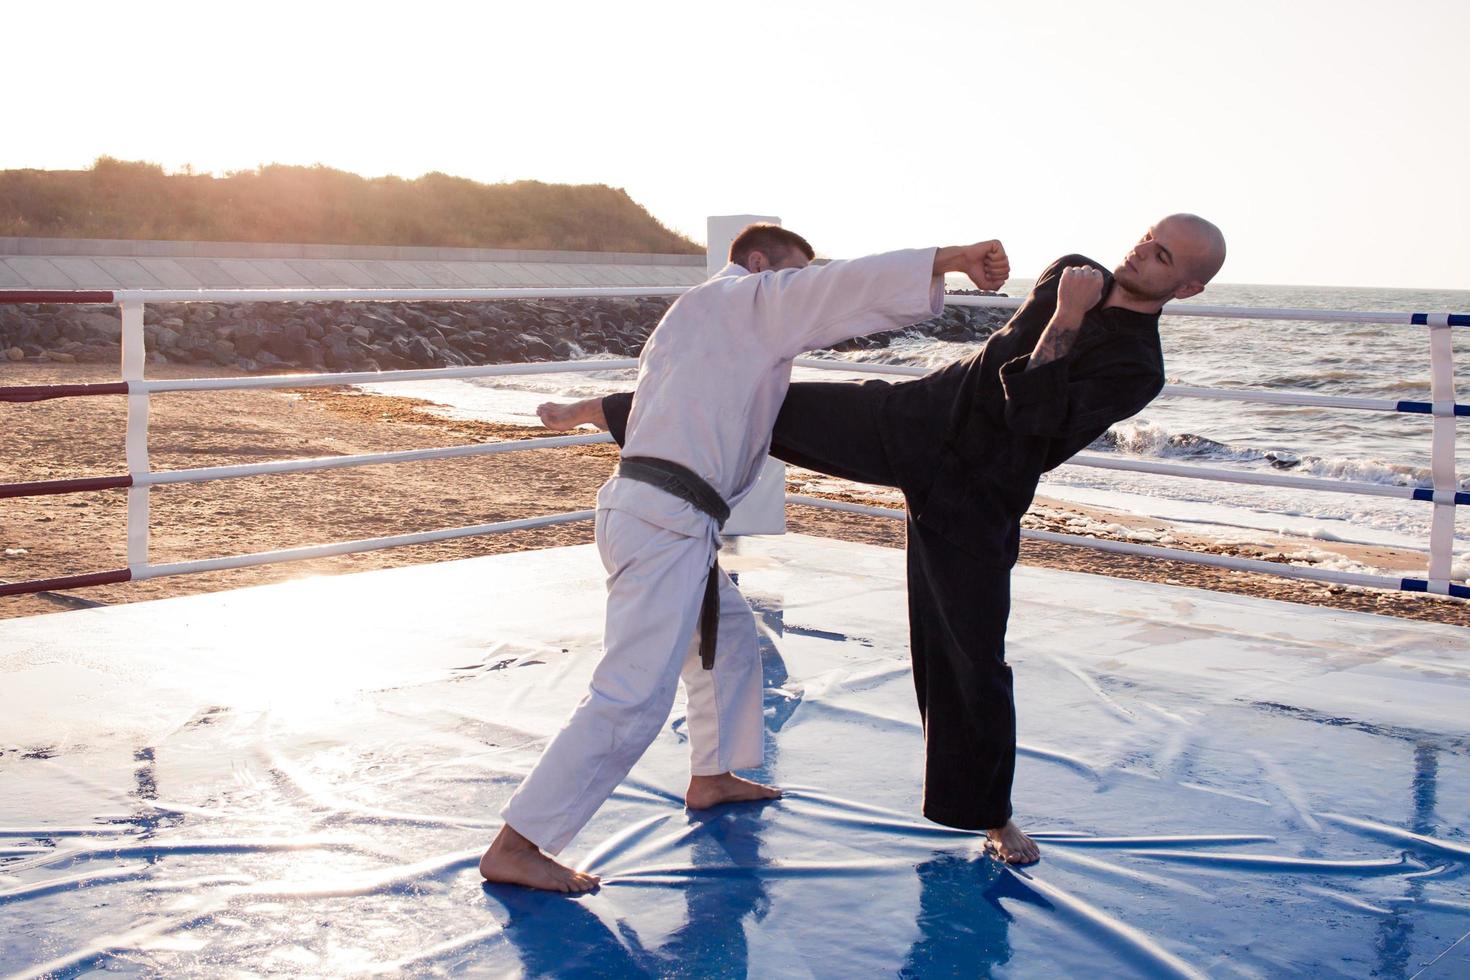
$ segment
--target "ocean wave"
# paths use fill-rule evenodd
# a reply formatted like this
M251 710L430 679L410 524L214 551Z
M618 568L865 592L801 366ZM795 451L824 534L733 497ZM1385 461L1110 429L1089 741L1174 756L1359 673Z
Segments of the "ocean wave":
M1315 389L1341 382L1364 382L1366 372L1359 369L1325 369L1273 375L1264 377L1254 382L1258 386L1269 389Z
M1248 462L1266 459L1266 452L1247 447L1234 447L1222 442L1192 433L1172 433L1157 425L1141 419L1134 419L1112 427L1095 441L1090 448L1097 450L1122 452L1132 455L1166 458L1206 459L1222 461Z
M1318 478L1413 488L1433 488L1433 478L1430 468L1376 459L1315 455L1282 448L1263 448L1233 445L1192 433L1175 433L1142 419L1133 419L1111 428L1089 446L1091 450L1165 459L1182 459L1223 463L1246 464L1244 468L1269 468ZM1470 476L1459 483L1460 490L1470 490Z

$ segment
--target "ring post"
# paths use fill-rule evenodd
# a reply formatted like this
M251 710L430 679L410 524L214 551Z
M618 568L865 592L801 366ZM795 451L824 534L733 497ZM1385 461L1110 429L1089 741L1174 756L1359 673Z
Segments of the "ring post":
M727 536L754 534L784 534L786 530L785 509L785 464L768 455L756 484L747 495L733 510L722 532ZM707 220L707 274L712 276L726 266L730 244L742 229L752 223L761 222L780 225L780 217L756 215L710 216Z
M1452 339L1449 315L1432 313L1428 318L1431 362L1432 434L1431 459L1434 499L1430 538L1429 591L1440 595L1449 595L1454 542L1457 482L1455 451L1456 426Z
M149 395L146 389L137 390L136 384L144 380L145 349L144 326L144 303L136 301L124 301L121 305L122 328L121 335L121 361L122 379L133 389L128 396L128 408L125 451L127 471L135 479L149 472L148 445ZM149 510L149 487L145 484L136 484L128 489L127 526L127 563L135 578L141 577L148 564Z

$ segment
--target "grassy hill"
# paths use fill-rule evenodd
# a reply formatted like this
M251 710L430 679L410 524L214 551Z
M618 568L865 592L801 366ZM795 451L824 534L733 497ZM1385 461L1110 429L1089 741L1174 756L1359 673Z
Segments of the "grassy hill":
M703 252L698 245L670 231L620 189L601 185L557 185L531 181L488 185L435 172L409 181L393 176L369 179L323 166L304 167L273 164L220 177L188 173L168 174L158 165L102 157L87 171L0 170L0 236L394 245L684 253Z

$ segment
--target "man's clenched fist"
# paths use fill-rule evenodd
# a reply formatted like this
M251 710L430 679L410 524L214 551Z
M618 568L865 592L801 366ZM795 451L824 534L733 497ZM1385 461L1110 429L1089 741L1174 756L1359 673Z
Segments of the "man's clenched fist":
M1010 264L1003 246L998 240L989 240L966 246L955 246L938 249L935 256L934 271L936 275L952 272L963 272L982 290L993 291L999 289L1010 276Z
M1064 269L1059 283L1057 306L1059 310L1081 313L1091 309L1101 297L1104 284L1103 273L1098 269L1088 266L1072 266Z

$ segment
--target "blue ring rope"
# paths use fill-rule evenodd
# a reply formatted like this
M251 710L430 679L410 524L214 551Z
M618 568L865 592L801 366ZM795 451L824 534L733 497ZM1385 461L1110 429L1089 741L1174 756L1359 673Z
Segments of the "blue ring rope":
M1470 326L1470 314L1458 314L1453 313L1447 314L1448 326ZM1429 314L1425 313L1415 313L1411 315L1411 323L1415 325L1428 325L1428 320Z
M1401 580L1400 589L1409 592L1428 593L1428 581L1423 579L1405 578ZM1470 586L1465 586L1449 584L1449 596L1460 598L1470 599Z
M1433 502L1434 489L1426 488L1414 488L1412 499L1425 502ZM1455 491L1453 504L1457 505L1470 505L1470 492Z
M1431 402L1401 400L1396 403L1394 410L1400 413L1433 414L1433 406ZM1463 417L1470 416L1470 405L1460 404L1454 404L1454 415Z

